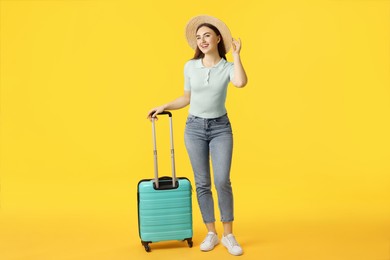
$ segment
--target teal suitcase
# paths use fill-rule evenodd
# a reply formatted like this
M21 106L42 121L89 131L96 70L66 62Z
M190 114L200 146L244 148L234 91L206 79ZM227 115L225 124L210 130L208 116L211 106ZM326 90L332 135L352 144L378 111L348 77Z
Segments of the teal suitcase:
M171 140L171 151L172 177L164 177L158 178L157 155L155 133L155 122L152 118L153 141L154 147L154 162L155 178L141 180L138 184L138 215L139 233L142 244L147 252L151 251L149 244L157 242L173 240L187 241L189 247L193 246L192 238L193 234L192 221L192 187L190 182L187 178L181 177L176 178L175 173L175 168L173 142L172 119L172 114L165 110L162 114L169 115Z

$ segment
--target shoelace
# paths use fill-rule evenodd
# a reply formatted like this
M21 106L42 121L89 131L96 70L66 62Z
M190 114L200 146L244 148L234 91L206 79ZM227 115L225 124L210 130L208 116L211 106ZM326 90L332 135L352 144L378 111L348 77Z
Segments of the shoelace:
M202 243L211 243L212 240L214 235L216 234L208 234L205 239Z
M239 245L234 236L229 236L231 237L226 237L229 242L232 246L239 246Z

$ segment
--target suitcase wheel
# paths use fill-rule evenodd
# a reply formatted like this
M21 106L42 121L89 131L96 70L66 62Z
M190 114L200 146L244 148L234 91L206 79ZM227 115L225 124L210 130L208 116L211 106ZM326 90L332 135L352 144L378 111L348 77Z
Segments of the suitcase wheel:
M144 247L146 252L151 252L151 249L149 245L149 242L145 242L143 241L141 242Z
M190 239L186 239L189 247L192 248L193 247L193 243L192 238L188 238Z

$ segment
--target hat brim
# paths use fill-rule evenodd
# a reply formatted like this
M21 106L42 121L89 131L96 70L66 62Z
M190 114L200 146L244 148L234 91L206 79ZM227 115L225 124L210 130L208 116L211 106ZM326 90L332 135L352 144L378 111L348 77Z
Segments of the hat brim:
M189 44L191 48L195 50L197 48L196 31L200 24L207 23L214 25L220 31L225 47L226 53L230 50L232 42L232 36L230 31L226 24L217 18L211 16L205 15L201 15L191 18L190 20L187 24L185 28L185 32L188 44Z

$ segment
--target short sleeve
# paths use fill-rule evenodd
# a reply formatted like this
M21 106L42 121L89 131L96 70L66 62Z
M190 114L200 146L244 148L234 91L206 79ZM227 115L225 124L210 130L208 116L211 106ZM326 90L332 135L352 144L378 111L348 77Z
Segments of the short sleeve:
M234 77L234 63L229 63L230 67L229 69L230 81L232 81Z
M189 62L187 62L184 67L184 90L187 91L191 91L191 87L189 73Z

